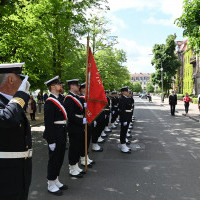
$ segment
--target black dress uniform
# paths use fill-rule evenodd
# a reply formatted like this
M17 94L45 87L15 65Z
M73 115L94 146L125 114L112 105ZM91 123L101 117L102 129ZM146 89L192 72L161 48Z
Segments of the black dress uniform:
M55 143L56 147L54 151L49 150L49 157L47 175L47 179L50 180L54 180L59 176L61 167L62 167L63 162L65 153L66 145L66 124L56 124L57 121L64 121L66 120L61 110L56 104L51 101L47 99L44 106L44 114L45 130L43 136L46 140L48 144L52 144ZM51 93L49 97L50 97L54 99L59 100L52 94Z
M175 111L175 107L177 104L177 96L175 95L170 95L169 98L169 102L171 110L171 115L174 115Z
M120 140L121 144L125 144L126 142L126 135L129 125L130 122L132 117L132 102L129 97L127 97L123 95L122 96L119 100L119 112L121 125ZM124 122L127 122L126 126L125 124L124 126Z
M71 92L69 92L69 95L67 95L64 102L64 106L67 112L68 116L68 125L69 143L70 143L69 150L69 164L72 165L76 165L79 161L81 153L82 140L84 136L84 129L83 118L84 116L83 105L81 109L80 104L79 104L70 97L68 96L70 95L76 99L81 103L79 96Z
M0 96L0 152L2 155L5 151L5 159L0 155L0 200L27 200L28 196L29 187L31 182L32 170L32 149L32 142L30 125L24 111L25 104L28 104L29 96L26 92L18 91L13 97L10 101L1 93ZM25 152L28 151L28 157L18 158L7 158L6 153L10 152L11 154L15 152L18 153ZM0 71L1 74L1 68Z
M114 123L116 120L118 116L118 112L119 98L114 96L113 98L112 96L111 103L112 101L111 106L112 104L111 110L112 114L111 123Z
M106 107L105 108L105 121L104 119L105 125L105 132L111 132L111 131L108 127L109 122L110 118L110 116L111 108L110 110L111 102L110 97L106 96L108 103ZM106 94L110 93L108 92L110 91L106 91Z

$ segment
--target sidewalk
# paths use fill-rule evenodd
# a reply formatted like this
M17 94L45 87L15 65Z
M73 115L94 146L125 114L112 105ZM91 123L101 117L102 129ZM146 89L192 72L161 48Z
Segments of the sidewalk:
M187 116L185 116L185 110L183 101L178 100L176 107L176 112L177 112L186 117L188 117L192 119L197 122L200 122L200 113L198 108L198 104L196 104L190 103L188 115L187 113ZM164 103L161 103L161 97L159 96L152 96L152 99L153 103L159 104L165 106L170 112L169 99L167 98L165 98Z
M40 114L39 115L37 111L35 117L36 121L32 121L30 117L30 114L28 113L26 113L26 115L30 123L31 127L39 125L43 123L44 123L44 112L42 108L42 113Z

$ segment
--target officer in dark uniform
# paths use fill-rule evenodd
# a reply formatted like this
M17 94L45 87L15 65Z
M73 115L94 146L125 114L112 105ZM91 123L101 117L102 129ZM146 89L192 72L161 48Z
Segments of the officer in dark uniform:
M25 63L16 63L14 64L0 64L0 200L28 200L28 195L29 187L31 182L32 166L32 142L30 125L24 111L24 107L28 102L29 98L28 91L30 86L27 75L22 82L21 78L22 66Z
M80 158L81 154L82 142L84 135L84 127L87 122L85 117L84 119L84 107L81 102L79 95L80 94L79 89L79 79L74 79L72 80L68 80L67 82L69 86L69 93L65 98L64 102L64 106L67 112L68 116L68 124L69 144L70 144L69 149L69 158L68 156L69 162L69 173L72 177L76 177L80 178L83 177L84 172L78 165Z
M65 98L64 91L65 93L64 85L62 81L61 83L61 87L59 96L58 100L59 98L59 101L63 103Z
M105 108L105 127L104 131L107 132L112 132L110 128L109 130L108 124L109 124L111 109L110 110L111 104L111 100L109 96L110 92L111 91L107 90L105 92L108 103L108 104Z
M65 110L62 104L63 103L59 101L59 96L60 90L62 86L59 80L59 76L57 76L46 82L45 81L45 85L49 88L50 94L49 98L45 101L44 110L44 116L45 130L43 136L46 140L48 144L49 154L49 158L47 171L48 187L48 191L52 194L57 195L59 196L63 194L62 191L68 189L68 187L60 182L58 178L60 173L60 170L62 166L64 159L65 152L66 146L66 133L67 115Z
M175 114L174 115L175 111L175 107L177 104L177 97L174 92L173 90L172 93L169 97L169 103L171 110L171 115L174 116Z
M128 87L126 86L127 87L122 87L121 90L122 95L120 99L119 100L119 110L121 125L120 137L121 147L121 152L126 153L131 153L131 149L126 146L127 141L126 140L126 135L129 125L132 113L132 106L129 96L128 98L129 93L128 91Z
M111 103L112 101L111 106L111 114L112 112L111 125L113 126L111 126L113 129L117 127L116 126L118 123L116 121L118 114L118 110L119 98L116 96L118 96L117 91L112 91L112 96Z
M87 151L88 151L90 144L91 139L92 135L92 134L95 130L95 127L94 122L89 125L87 125ZM85 114L86 103L85 100L85 89L86 83L84 83L80 85L80 96L79 94L81 102L84 108L84 116ZM81 156L81 165L85 166L85 133L84 131L84 136L82 141ZM87 165L88 167L92 167L93 164L95 164L95 162L89 158L88 153L88 152L87 153ZM95 123L96 125L96 122Z

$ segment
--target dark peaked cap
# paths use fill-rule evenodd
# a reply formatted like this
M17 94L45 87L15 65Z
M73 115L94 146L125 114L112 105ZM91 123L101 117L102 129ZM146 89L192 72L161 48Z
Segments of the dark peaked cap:
M22 66L26 63L8 63L4 64L0 64L0 74L10 73L14 73L20 75L21 75L22 71Z
M44 84L48 87L53 84L61 84L60 79L59 81L59 76L57 76L45 82Z
M80 85L80 89L81 89L85 88L86 84L87 83L83 83Z
M121 92L126 91L128 92L128 86L123 87L121 88Z
M73 84L78 85L79 83L79 79L71 79L73 80L69 80L65 81L69 84L67 85L72 85Z

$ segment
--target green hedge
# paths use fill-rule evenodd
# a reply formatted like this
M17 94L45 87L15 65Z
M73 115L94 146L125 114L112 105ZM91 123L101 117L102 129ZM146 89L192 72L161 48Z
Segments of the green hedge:
M198 104L198 98L192 98L192 103L197 104Z

